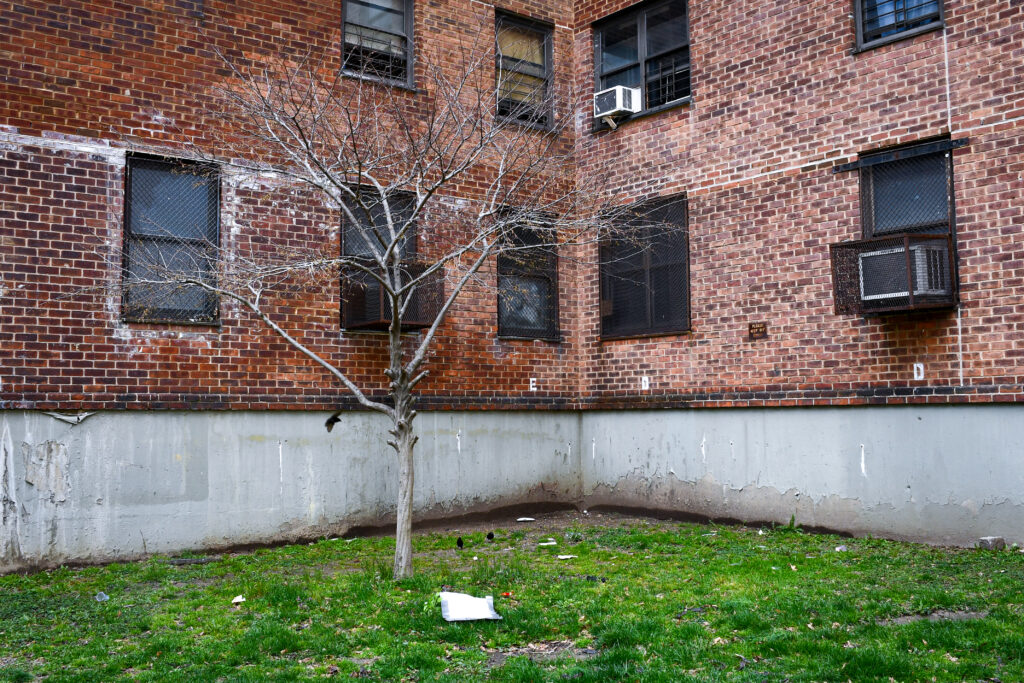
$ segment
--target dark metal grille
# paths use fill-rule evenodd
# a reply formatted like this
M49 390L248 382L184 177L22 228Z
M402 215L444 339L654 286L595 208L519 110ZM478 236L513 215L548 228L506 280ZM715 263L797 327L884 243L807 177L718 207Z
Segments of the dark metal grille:
M669 0L643 4L638 8L598 25L596 29L596 56L598 89L603 90L617 85L642 88L645 108L652 108L690 96L690 61L686 0Z
M647 107L652 108L690 95L690 70L689 47L647 61L647 67L646 84L647 88Z
M950 152L940 153L916 156L863 167L861 171L862 215L865 237L907 232L950 232L951 196Z
M861 0L862 24L862 42L867 43L941 21L941 9L939 0Z
M861 314L882 313L951 306L957 303L958 290L952 238L948 235L907 234L902 236L884 237L835 244L830 246L836 314Z
M358 201L347 203L357 223L345 218L342 225L342 253L347 256L372 257L375 250L381 256L392 240L387 221L387 212L380 196L373 190L368 190L358 197ZM392 193L387 199L392 219L393 227L397 231L410 221L415 207L416 197L409 192ZM403 259L413 259L416 254L416 245L415 227L413 223L399 244L399 256Z
M383 79L407 82L409 78L410 46L409 36L411 14L407 0L344 0L344 29L343 68L348 71Z
M559 337L558 304L557 254L552 246L543 246L543 238L537 231L524 227L515 230L511 242L512 249L501 254L497 260L498 282L498 336L558 341Z
M507 17L499 17L497 24L496 74L497 80L497 111L500 116L538 126L547 126L551 124L549 95L551 75L551 29L521 22Z
M341 324L343 328L351 330L384 331L389 329L393 315L390 298L377 280L368 273L352 269L342 272L341 283L342 304L341 313ZM402 319L402 330L429 327L440 312L444 302L443 274L437 273L420 284L412 291L401 298L400 303L411 297ZM425 263L411 262L404 265L401 276L403 284L421 276L427 267Z
M604 245L601 250L601 320L603 337L620 337L685 331L689 329L689 288L686 202L683 197L647 203L637 209L636 225L614 242Z
M219 231L219 185L215 169L208 166L175 161L131 157L128 162L128 189L126 195L124 280L123 313L126 319L138 321L200 323L216 321L218 314L218 301L214 294L196 285L184 284L185 277L213 282Z

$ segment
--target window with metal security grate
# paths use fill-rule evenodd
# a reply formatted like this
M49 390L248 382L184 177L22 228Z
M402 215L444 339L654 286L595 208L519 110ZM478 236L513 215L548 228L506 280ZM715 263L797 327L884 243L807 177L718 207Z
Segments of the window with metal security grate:
M123 317L129 321L146 322L211 323L218 319L218 301L215 294L187 280L213 281L215 277L219 232L219 180L216 168L205 164L137 156L128 157L123 274Z
M507 249L500 254L497 260L498 290L498 335L507 338L541 339L552 341L559 341L557 255L556 248L545 240L543 235L529 226L519 226L512 231Z
M601 249L601 333L604 338L629 337L684 332L690 329L687 215L685 196L646 202L636 207L631 222L616 239L603 245Z

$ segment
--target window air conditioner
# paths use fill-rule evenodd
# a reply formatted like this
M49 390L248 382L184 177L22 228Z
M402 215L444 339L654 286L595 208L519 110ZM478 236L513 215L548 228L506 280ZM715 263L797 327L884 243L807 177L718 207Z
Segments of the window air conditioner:
M949 265L949 252L946 244L935 243L931 244L911 244L910 249L910 264L912 276L906 274L907 262L904 246L861 253L859 258L861 300L868 301L909 297L908 286L913 277L913 296L949 296L952 292Z
M599 119L603 119L636 113L641 110L640 89L623 86L616 86L599 92L594 95L594 116Z

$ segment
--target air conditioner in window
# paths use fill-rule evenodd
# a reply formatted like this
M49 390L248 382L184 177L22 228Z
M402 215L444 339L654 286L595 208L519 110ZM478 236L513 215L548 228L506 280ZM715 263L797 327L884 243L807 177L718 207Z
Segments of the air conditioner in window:
M595 118L603 119L607 121L616 117L636 113L641 110L641 93L639 88L632 88L624 86L615 86L596 93L594 97L594 114Z
M927 296L949 296L952 292L948 247L944 243L911 244L909 264L912 272L908 276L907 269L908 262L905 248L901 246L866 252L859 255L860 285L861 300L870 301L910 297L909 287L912 281L914 297Z

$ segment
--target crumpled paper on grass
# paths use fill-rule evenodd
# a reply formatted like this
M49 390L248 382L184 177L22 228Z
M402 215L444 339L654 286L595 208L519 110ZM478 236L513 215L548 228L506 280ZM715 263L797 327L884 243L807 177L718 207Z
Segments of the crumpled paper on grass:
M466 594L450 592L440 592L442 617L447 621L465 621L486 619L497 620L503 619L494 609L493 602L493 597L489 595L483 598L477 598Z

